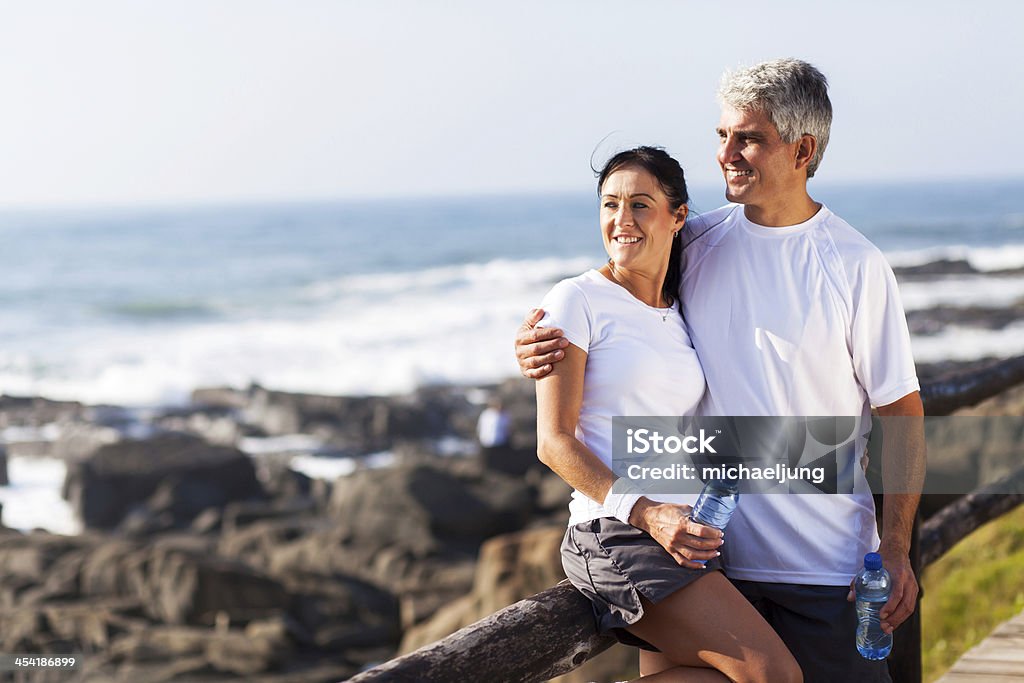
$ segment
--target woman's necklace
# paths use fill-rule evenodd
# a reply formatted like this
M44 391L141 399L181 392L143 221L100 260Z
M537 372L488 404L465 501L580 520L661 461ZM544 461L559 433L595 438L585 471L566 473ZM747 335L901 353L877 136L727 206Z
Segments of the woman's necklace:
M643 303L641 299L634 294L624 281L617 276L614 262L609 258L608 263L609 271L612 276L612 279L639 301ZM674 311L674 302L670 302L667 308L652 306L657 312L661 316L662 322L667 322L667 318Z

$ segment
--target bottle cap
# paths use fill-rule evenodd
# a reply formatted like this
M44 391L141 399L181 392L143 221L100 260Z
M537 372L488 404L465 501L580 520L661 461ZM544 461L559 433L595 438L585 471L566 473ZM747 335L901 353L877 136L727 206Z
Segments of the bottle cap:
M882 559L880 554L872 552L873 553L867 553L864 557L864 568L873 571L882 568Z

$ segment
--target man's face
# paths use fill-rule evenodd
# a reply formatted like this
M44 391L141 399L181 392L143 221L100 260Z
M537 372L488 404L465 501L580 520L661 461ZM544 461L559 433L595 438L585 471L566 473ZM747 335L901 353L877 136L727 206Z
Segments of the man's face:
M717 130L720 141L717 158L726 180L726 196L728 200L754 208L769 210L774 206L786 202L793 192L805 188L806 171L797 169L796 159L799 142L784 143L775 127L764 113L759 111L741 111L724 104Z

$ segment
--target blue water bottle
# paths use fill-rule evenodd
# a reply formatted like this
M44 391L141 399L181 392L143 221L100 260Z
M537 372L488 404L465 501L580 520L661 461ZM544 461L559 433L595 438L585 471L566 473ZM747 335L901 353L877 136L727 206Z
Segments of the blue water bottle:
M881 629L881 609L889 599L891 591L891 577L882 565L882 557L877 553L867 553L864 558L864 568L857 574L854 585L858 623L856 635L856 647L863 657L870 660L882 660L888 656L892 648L893 638L892 633L886 633Z
M691 519L705 525L724 530L737 506L739 498L739 492L738 479L722 479L720 480L709 480L703 488L691 512Z

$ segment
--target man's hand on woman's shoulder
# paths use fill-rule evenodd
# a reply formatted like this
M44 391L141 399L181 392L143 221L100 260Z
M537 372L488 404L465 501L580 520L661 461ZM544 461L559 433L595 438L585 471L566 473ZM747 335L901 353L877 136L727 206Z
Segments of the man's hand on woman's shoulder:
M551 372L553 364L564 358L563 348L567 347L569 343L559 328L537 328L536 324L544 317L544 311L540 309L532 309L516 333L515 342L515 352L521 373L526 377L532 379L539 379Z

